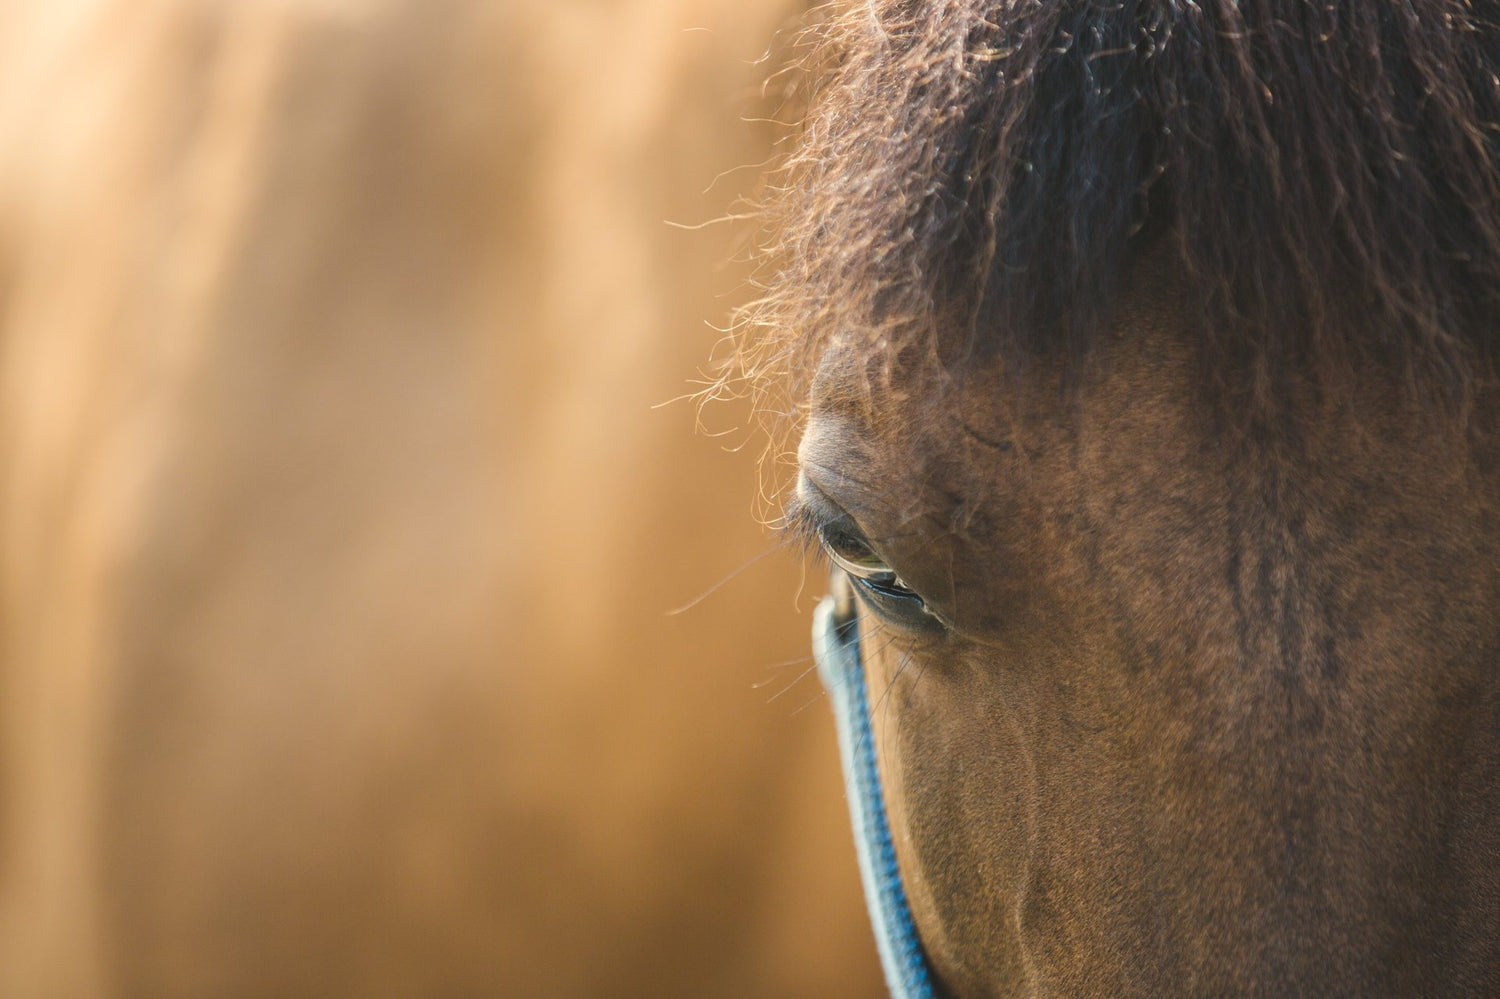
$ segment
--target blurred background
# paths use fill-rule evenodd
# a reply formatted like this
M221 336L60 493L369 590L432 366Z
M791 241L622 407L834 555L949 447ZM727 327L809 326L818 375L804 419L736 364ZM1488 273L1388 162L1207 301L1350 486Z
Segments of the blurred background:
M668 614L777 543L756 520L758 446L737 403L710 406L703 435L691 402L652 408L689 390L746 287L744 223L690 227L735 211L773 150L778 94L764 90L801 12L791 0L5 0L0 7L0 997L852 997L882 992L862 906L828 714L808 659L808 611L822 581L805 582L797 553L771 553L681 614Z

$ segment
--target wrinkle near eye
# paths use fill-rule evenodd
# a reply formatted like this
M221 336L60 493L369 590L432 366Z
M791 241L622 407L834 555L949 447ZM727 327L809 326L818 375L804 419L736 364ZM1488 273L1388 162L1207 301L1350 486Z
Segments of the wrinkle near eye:
M846 488L866 492L877 490L880 465L865 443L865 438L859 427L848 418L825 414L816 414L809 419L798 448L798 462L804 473L812 471L820 482L836 493Z

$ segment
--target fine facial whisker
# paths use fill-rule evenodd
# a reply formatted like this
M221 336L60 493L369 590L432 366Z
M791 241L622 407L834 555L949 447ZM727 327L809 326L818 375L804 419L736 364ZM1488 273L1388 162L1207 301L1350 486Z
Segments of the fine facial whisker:
M807 677L817 669L816 662L804 669L794 678L781 689L767 699L765 703L769 704L777 700L792 689L797 686Z
M775 543L751 558L684 604L665 612L665 616L678 616L692 609L733 580L768 556L785 547L787 543L784 539L778 539Z
M795 718L814 704L826 699L826 692L820 687L816 695L791 712L788 717Z
M765 668L769 671L779 671L794 667L801 667L814 660L812 655L805 655L793 659L771 664ZM761 689L780 677L773 674L766 679L751 684L752 689Z

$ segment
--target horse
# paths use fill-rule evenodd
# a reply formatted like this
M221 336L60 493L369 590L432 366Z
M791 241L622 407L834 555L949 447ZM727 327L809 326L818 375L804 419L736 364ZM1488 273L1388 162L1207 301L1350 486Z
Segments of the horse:
M959 996L1500 995L1500 179L1500 5L1478 0L1115 0L875 0L834 6L816 26L807 104L795 145L765 190L759 301L748 309L737 369L800 437L784 528L830 560L836 587L816 626L826 677L855 710L846 747L867 772L851 783L872 898L895 994Z
M733 211L775 138L760 87L766 49L789 10L782 2L472 4L442 0L61 0L0 6L0 820L0 994L7 997L872 996L880 981L838 793L836 747L814 709L792 590L802 574L794 559L765 558L684 614L668 615L769 544L743 495L755 477L753 455L696 432L692 405L667 406L714 344L745 267L732 262L744 225L682 229Z

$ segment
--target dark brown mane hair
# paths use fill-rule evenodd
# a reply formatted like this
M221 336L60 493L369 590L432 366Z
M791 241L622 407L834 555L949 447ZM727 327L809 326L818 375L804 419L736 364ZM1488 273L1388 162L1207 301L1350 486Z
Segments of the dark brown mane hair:
M1155 239L1177 256L1215 363L1249 377L1259 399L1278 372L1395 359L1412 381L1461 398L1494 358L1500 302L1500 79L1496 3L1456 0L873 0L829 8L815 29L814 84L796 146L769 188L765 295L749 312L749 371L805 390L806 365L834 336L854 337L873 350L923 344L952 364L972 352L1082 356L1108 317L1132 254Z

